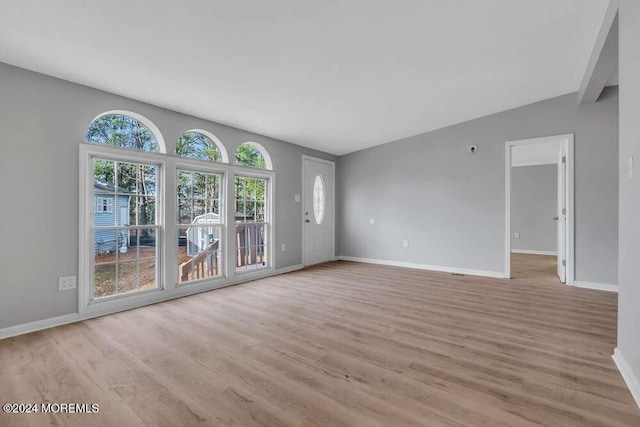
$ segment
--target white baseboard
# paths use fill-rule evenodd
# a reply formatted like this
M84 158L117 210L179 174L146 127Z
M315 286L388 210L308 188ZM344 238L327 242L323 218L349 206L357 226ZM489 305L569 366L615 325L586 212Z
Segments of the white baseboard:
M8 338L29 333L38 331L79 321L79 320L83 320L79 313L72 313L66 315L45 319L23 324L13 326L0 329L0 339Z
M557 256L557 252L551 251L540 251L536 250L516 249L512 249L511 252L513 253L522 254L543 255L553 256Z
M299 270L303 268L302 264L291 266L265 272L258 277L254 276L238 276L232 281L221 285L215 285L210 287L196 286L192 288L184 288L173 294L165 297L161 297L154 301L146 303L128 306L124 305L110 308L106 310L83 313L73 313L60 316L8 327L0 329L0 340L51 328L106 315L141 307L152 304L210 291L224 287L231 286L251 281L291 272Z
M446 267L414 263L395 261L384 260L364 258L345 256L339 256L338 260L375 264L417 269L432 271L478 276L497 278L504 278L504 272L497 272L450 267Z
M303 269L305 267L301 264L297 264L299 265L295 265L278 269L276 270L274 275L284 274L287 273Z
M618 292L618 285L591 282L581 281L574 281L573 286L577 287L582 288L597 290L612 292Z
M637 404L640 408L640 379L636 377L626 361L626 360L618 348L616 347L612 356L615 363L625 382Z

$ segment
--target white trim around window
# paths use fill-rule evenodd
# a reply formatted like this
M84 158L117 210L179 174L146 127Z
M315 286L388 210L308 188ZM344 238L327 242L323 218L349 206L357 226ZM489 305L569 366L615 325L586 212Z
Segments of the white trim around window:
M82 143L79 148L79 270L78 275L79 313L84 316L102 315L223 287L276 274L275 266L277 254L275 250L276 233L274 211L276 174L272 171L173 156L160 153L139 152L101 145ZM158 288L139 292L92 300L92 261L94 248L91 239L94 209L93 180L91 159L95 157L127 162L158 165L157 216L161 237L158 243ZM225 219L222 229L224 234L223 247L224 276L194 281L177 286L178 278L177 256L178 252L177 208L177 170L188 170L222 174L221 190L222 214ZM236 253L234 184L236 175L267 179L267 200L266 215L270 224L267 243L268 265L255 271L236 274L234 257Z

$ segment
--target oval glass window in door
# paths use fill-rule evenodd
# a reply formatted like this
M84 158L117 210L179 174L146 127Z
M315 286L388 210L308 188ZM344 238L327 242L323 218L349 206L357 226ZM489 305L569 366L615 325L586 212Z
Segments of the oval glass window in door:
M325 210L325 189L323 181L321 175L317 175L314 183L313 194L313 207L315 220L318 225L321 224L324 218Z

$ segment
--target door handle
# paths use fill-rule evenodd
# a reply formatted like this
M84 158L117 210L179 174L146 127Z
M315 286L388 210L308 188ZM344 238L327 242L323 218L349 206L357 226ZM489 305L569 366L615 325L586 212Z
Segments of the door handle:
M305 223L310 223L311 222L310 219L305 219Z
M559 216L558 218L557 216L553 218L554 221L558 221L559 220Z

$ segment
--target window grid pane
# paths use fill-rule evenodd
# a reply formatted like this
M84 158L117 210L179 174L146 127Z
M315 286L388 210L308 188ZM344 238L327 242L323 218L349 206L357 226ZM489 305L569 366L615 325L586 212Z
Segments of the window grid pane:
M158 288L157 278L158 258L157 244L160 228L157 222L156 196L157 186L157 165L151 165L107 160L95 158L93 162L94 172L94 204L99 207L93 216L91 239L94 249L92 298L99 298L149 289Z
M222 248L223 222L221 211L221 175L217 174L179 170L177 174L178 230L178 284L204 279L223 276L223 252Z
M94 244L94 254L93 297L97 298L129 292L157 288L157 267L158 261L157 238L159 227L151 227L104 228L94 230L93 236ZM103 242L115 242L107 245ZM131 267L135 264L136 268Z
M92 157L94 172L93 201L87 208L91 210L90 238L93 248L91 297L95 299L142 291L159 287L160 257L158 249L163 225L159 221L162 208L157 197L166 195L159 191L160 166L146 163L147 160L118 161ZM223 276L224 270L223 236L234 232L224 225L222 174L178 170L177 202L178 256L178 283ZM244 176L235 178L235 225L238 253L236 271L240 272L260 269L268 266L269 257L267 251L270 222L267 200L267 179ZM189 261L190 268L179 268Z
M237 249L236 260L236 273L245 272L267 267L268 263L266 237L269 224L266 216L267 198L267 180L262 178L256 178L240 176L236 176L235 180L236 222L236 245Z

